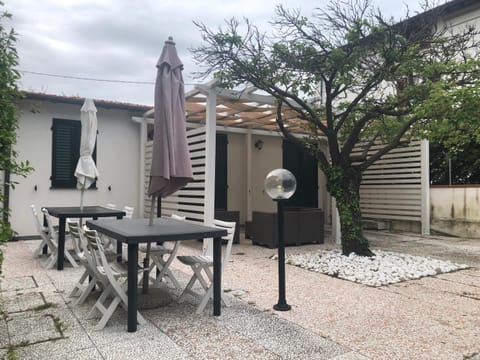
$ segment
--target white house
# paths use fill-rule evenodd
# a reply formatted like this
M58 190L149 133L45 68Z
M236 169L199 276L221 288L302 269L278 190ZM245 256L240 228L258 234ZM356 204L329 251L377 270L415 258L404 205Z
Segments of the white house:
M68 164L55 162L57 132L67 145L79 141L80 131L69 128L80 125L80 111L84 98L32 93L26 93L26 98L20 102L19 128L16 148L20 160L29 160L35 170L25 178L16 179L19 183L10 193L11 223L19 238L33 236L35 232L29 205L34 204L39 208L43 206L70 206L80 203L80 192L75 187L74 172L77 154L67 146L67 150L71 152L71 159L67 156ZM84 205L104 205L111 202L121 208L125 205L135 206L135 217L144 217L149 208L143 204L149 201L144 192L145 184L148 179L148 173L145 169L145 149L149 146L148 135L152 128L151 107L147 106L104 101L94 99L97 109L98 129L96 155L96 163L100 174L95 187L86 191ZM275 203L264 193L263 184L268 171L284 166L282 151L283 141L278 131L266 128L241 129L216 124L217 146L215 206L225 210L238 211L241 225L251 218L252 210L275 211ZM322 175L314 163L308 174L312 173L316 183L311 186L312 193L302 195L314 198L312 205L324 209L329 206ZM191 110L187 110L188 128L198 127L198 122L192 121ZM216 110L221 114L225 99ZM56 177L68 177L60 181Z
M35 169L26 178L12 179L20 182L10 191L9 204L11 211L11 225L20 237L35 235L35 230L29 205L34 204L39 208L43 206L66 206L80 203L80 192L75 187L73 175L75 154L68 146L55 167L53 159L63 144L58 143L59 147L55 148L54 143L55 132L72 144L79 140L80 111L84 98L70 97L27 92L19 107L19 123L16 148L20 160L28 160ZM96 100L98 127L96 154L96 163L100 174L95 187L85 192L85 205L103 205L107 203L113 203L120 207L127 205L136 207L138 212L139 200L138 192L139 182L140 126L132 121L132 116L142 115L150 107L138 105Z

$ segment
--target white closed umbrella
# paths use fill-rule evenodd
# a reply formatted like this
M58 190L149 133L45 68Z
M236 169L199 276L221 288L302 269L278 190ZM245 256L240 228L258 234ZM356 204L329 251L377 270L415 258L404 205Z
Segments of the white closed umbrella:
M81 190L80 208L83 210L83 205L84 191L90 187L95 182L99 175L98 171L92 156L95 147L97 132L97 118L96 114L97 110L92 99L85 99L84 103L81 109L81 133L80 154L74 175L77 179L77 188Z

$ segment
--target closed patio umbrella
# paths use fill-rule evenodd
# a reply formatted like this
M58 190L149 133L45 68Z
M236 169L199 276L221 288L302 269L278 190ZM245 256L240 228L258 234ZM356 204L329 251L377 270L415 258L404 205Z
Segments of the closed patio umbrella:
M150 181L148 193L152 196L152 205L150 215L150 223L152 225L154 201L157 196L167 197L193 180L192 168L187 143L186 128L184 84L182 75L183 65L178 56L173 38L169 37L164 46L157 65L157 73L154 103L155 108L154 117L154 127L152 160Z
M159 197L166 197L183 187L189 182L193 180L193 175L187 142L186 129L184 84L182 75L183 65L177 53L172 37L169 37L165 43L160 57L157 63L157 74L155 86L154 105L154 128L151 169L148 193L152 196L151 203L149 225L153 225L153 218L155 199ZM150 244L149 242L143 266L148 269L149 261ZM148 292L148 271L144 275L143 293Z
M81 135L80 154L74 175L77 179L77 188L81 190L80 208L83 209L83 205L84 191L90 187L96 180L99 174L94 161L93 160L92 155L95 146L97 133L97 118L96 114L97 110L92 99L85 99L84 103L81 109Z

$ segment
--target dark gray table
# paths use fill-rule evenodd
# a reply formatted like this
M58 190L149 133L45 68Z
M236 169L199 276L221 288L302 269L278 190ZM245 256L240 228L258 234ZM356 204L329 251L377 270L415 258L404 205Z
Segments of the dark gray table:
M50 215L59 218L58 248L57 259L57 270L63 270L64 266L64 256L63 256L65 248L65 236L66 218L91 218L96 219L102 217L115 217L121 220L126 213L122 210L109 209L101 206L84 206L82 210L78 205L77 207L45 207Z
M127 219L117 220L111 219L89 220L86 223L88 227L128 245L128 328L128 332L135 332L137 328L137 307L138 261L138 244L167 241L173 241L194 240L206 238L214 238L213 255L213 293L214 297L213 302L213 315L218 317L221 313L221 247L222 241L221 237L227 235L227 230L166 218L155 218L153 225L149 225L149 219Z

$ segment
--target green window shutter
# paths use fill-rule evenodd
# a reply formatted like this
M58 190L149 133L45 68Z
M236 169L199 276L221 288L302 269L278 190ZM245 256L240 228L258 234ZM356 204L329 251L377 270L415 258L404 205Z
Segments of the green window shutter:
M53 119L52 134L52 169L51 184L52 188L76 188L76 180L74 173L79 156L81 129L81 122L75 120Z

